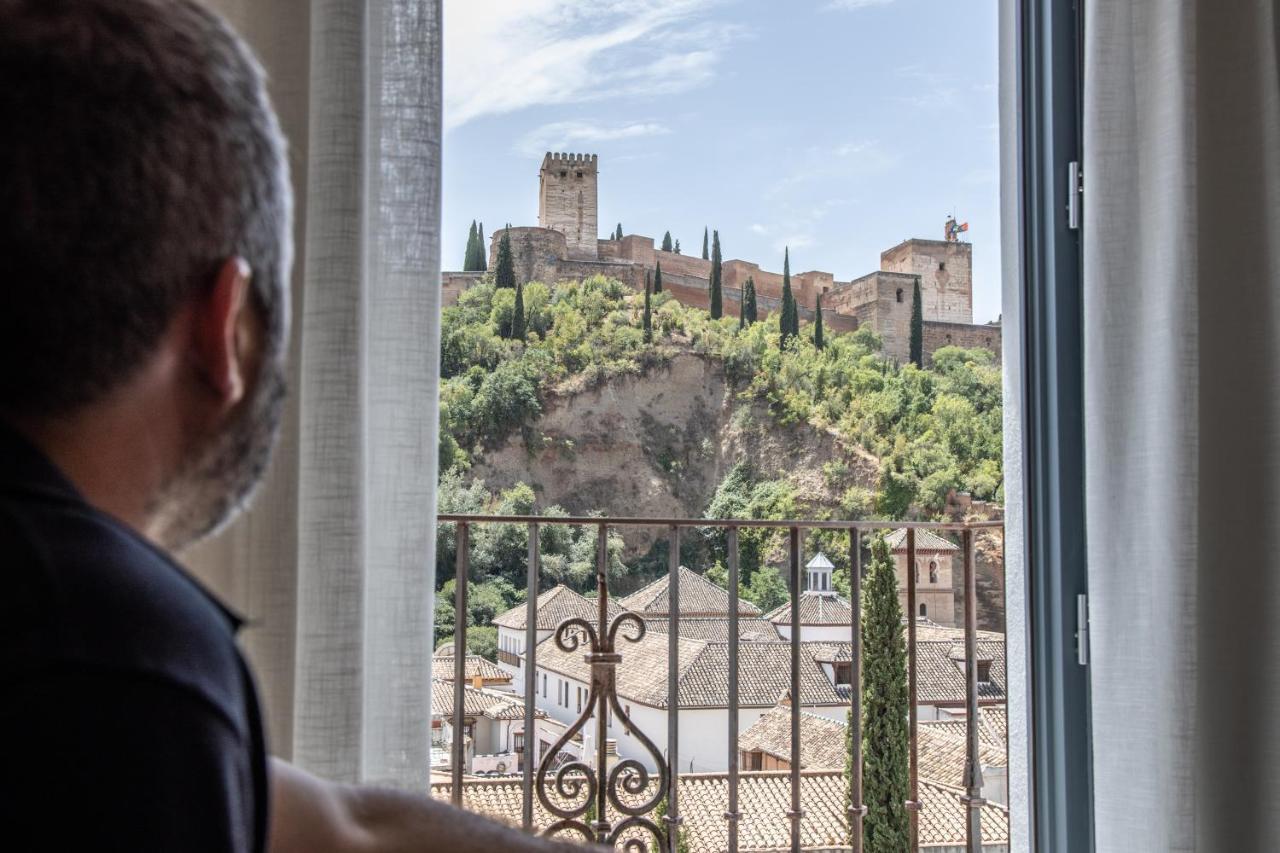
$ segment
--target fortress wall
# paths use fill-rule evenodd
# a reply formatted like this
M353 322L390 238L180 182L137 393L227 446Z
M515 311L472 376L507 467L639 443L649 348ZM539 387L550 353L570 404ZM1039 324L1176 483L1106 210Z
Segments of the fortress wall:
M490 251L489 270L496 270L498 248L503 235L509 233L516 278L520 281L530 281L537 280L546 282L557 281L558 265L568 254L566 237L558 231L539 227L513 227L509 229L498 229L492 234Z
M694 256L680 255L659 250L653 250L654 261L661 263L664 276L664 280L668 273L673 273L700 277L705 281L709 279L711 270L711 262Z
M1001 327L997 325L980 325L930 321L926 320L923 325L923 346L926 365L931 363L932 355L936 350L946 346L957 346L967 348L982 348L993 352L999 362L1001 351Z
M456 304L461 293L479 282L486 273L477 272L445 271L441 275L441 305L444 307Z

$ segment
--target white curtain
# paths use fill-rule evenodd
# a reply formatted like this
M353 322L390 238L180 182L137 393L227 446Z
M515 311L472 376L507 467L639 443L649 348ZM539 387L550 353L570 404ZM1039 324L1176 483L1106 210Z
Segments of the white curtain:
M388 783L423 790L428 782L439 333L439 237L441 72L439 0L213 0L261 57L290 146L297 207L292 396L274 469L252 512L187 559L192 568L250 618L243 640L260 679L273 752L331 779Z
M1098 851L1280 850L1280 565L1273 559L1280 536L1280 12L1274 0L1147 2L1094 0L1087 4L1084 119L1085 391L1088 550L1093 648L1091 677L1096 836Z

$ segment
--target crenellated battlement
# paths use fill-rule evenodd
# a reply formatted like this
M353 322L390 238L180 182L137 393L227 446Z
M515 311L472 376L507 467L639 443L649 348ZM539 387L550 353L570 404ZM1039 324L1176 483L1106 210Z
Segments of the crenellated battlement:
M580 166L585 165L595 169L598 164L598 155L594 154L546 152L542 166L543 169L561 165L570 166Z

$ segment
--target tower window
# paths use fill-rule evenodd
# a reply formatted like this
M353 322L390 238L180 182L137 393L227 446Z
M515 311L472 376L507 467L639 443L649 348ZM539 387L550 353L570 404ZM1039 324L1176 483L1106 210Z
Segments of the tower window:
M922 603L919 606L919 617L927 617L927 608L926 604Z
M938 583L938 578L937 561L930 561L929 568L929 583Z
M945 261L941 261L942 262L939 262L938 268L941 272L941 270L945 270Z
M899 288L896 292L896 300L899 304L903 302L903 289Z
M577 171L575 176L579 179L583 179L583 172L581 171Z
M559 174L560 177L563 178L567 177L567 170L561 170Z

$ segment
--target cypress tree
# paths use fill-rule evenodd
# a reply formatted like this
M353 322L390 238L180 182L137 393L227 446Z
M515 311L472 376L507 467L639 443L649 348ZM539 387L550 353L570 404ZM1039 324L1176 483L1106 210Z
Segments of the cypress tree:
M511 338L524 341L526 336L526 326L525 309L523 295L523 284L517 284L511 326Z
M756 292L753 277L748 277L744 290L742 309L742 315L745 321L745 325L750 325L756 323L758 318Z
M817 350L822 350L825 344L821 302L821 294L817 294L816 301L814 332L814 344Z
M704 226L704 237L702 247L702 259L709 259L708 231L706 226Z
M919 277L916 277L913 289L913 299L910 326L909 353L910 361L919 368L923 368L923 336L922 297Z
M513 258L512 254L508 227L500 237L496 260L494 281L497 288L514 288L516 284Z
M652 343L652 338L651 289L649 274L646 272L643 313L643 338L645 343Z
M614 235L614 239L620 241L623 239L623 231L621 223L619 222L616 227L616 230Z
M470 226L465 252L464 254L463 271L475 271L476 267L476 253L478 242L477 225L474 219Z
M480 221L478 231L478 257L479 261L478 270L482 272L487 271L488 267L487 263L488 255L488 249L485 241L483 223Z
M711 319L720 319L723 315L722 270L722 259L718 231L714 231L711 253L710 306Z
M796 307L792 295L789 268L789 246L784 251L783 285L781 302L780 333L780 346L784 347L792 333L793 320Z
M662 273L660 264L660 260L654 265L656 266L653 282L653 293L661 293L663 289L662 282Z
M662 251L671 252L673 247L671 234L669 230L664 233L664 235L661 246Z
M883 536L875 536L871 545L872 559L863 588L862 638L863 658L862 685L862 730L864 747L863 798L868 810L863 822L864 850L868 853L899 853L908 847L908 816L905 806L909 785L907 673L902 611L899 603L894 562ZM851 770L846 761L846 777Z
M676 239L674 245L673 252L678 255L681 254L680 240Z

